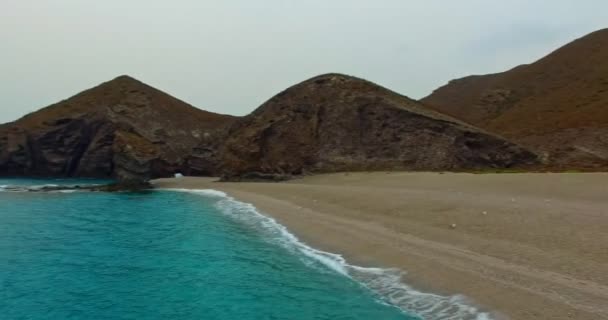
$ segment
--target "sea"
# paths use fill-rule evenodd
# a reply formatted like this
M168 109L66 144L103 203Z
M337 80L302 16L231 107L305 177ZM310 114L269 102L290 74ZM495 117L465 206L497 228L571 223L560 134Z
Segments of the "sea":
M106 183L100 180L78 180L0 179L0 319L207 319L211 320L298 319L381 319L482 320L491 318L460 296L444 296L417 291L402 281L403 270L358 267L350 264L339 255L318 250L303 243L283 226L251 205L241 202L215 190L161 190L114 193L84 191L75 187ZM50 186L69 186L72 190L44 192Z

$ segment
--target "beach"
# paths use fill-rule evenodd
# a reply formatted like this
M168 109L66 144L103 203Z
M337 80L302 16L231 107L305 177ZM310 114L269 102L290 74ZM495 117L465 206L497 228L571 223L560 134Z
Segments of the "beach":
M311 176L280 183L236 183L218 182L213 178L198 178L160 179L152 182L158 188L209 189L222 191L241 201L255 205L261 212L274 218L307 244L319 249L343 255L350 263L368 267L398 268L408 272L403 281L422 291L448 295L462 294L471 299L471 303L492 312L496 318L523 319L608 319L608 173L530 173L506 174L429 173L373 172L369 173L341 173Z

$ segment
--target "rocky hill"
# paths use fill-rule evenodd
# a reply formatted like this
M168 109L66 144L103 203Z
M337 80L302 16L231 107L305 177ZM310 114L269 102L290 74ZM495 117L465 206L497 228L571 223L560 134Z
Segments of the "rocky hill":
M223 137L224 129L236 118L203 111L127 76L122 76L30 114L14 122L0 126L0 175L21 176L115 177L126 183L135 183L149 178L169 175L177 171L189 174L218 174L217 148Z
M417 102L367 81L339 74L330 74L313 78L294 86L275 96L252 113L233 124L221 152L221 163L227 180L267 178L279 179L308 172L327 172L347 170L383 170L394 169L417 170L464 170L486 168L504 168L534 164L537 156L525 149L498 137L449 117L427 109Z
M559 49L542 59L530 65L523 65L502 73L480 76L472 76L452 81L421 100L435 110L450 115L510 139L545 155L555 167L567 169L593 168L600 169L608 169L608 28L590 34Z

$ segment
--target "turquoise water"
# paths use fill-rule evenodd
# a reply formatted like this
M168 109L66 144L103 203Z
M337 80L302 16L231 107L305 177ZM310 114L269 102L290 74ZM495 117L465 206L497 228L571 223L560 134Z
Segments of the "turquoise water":
M330 254L324 255L300 244L281 227L271 220L257 214L252 207L231 200L220 194L156 191L141 193L96 193L86 192L64 193L0 192L0 319L315 319L416 319L395 306L369 283L370 288L346 273L343 261ZM31 184L47 184L36 180L30 181L0 180L0 185ZM61 183L54 181L49 184L73 184L84 182L65 181Z
M78 179L60 178L54 179L32 178L25 179L23 178L0 178L0 186L33 186L56 185L62 186L67 185L81 185L102 184L111 183L113 180L103 179Z

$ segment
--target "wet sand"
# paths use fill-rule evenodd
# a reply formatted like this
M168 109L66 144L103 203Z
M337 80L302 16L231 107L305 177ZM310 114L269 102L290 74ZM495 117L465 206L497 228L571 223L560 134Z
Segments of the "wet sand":
M501 317L513 319L608 319L608 174L595 173L539 174L389 173L375 172L371 173L344 173L312 176L283 183L220 183L208 178L159 179L153 183L160 188L219 189L242 201L254 204L260 211L275 218L305 242L315 247L344 255L351 263L365 266L401 268L407 272L405 281L419 289L444 294L465 294L477 304Z

